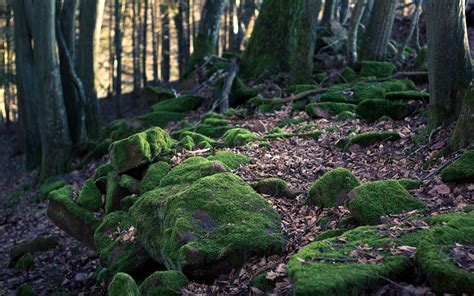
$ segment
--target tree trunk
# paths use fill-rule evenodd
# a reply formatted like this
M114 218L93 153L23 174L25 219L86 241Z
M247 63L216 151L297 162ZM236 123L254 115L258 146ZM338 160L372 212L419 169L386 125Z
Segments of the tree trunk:
M34 25L33 29L34 43L34 57L35 61L34 78L35 94L38 99L39 104L38 113L40 114L39 121L39 125L41 138L42 156L40 176L40 180L65 172L67 168L71 155L72 144L70 139L66 113L62 91L59 64L59 60L57 54L55 32L55 14L56 0L34 1Z
M157 1L159 0L152 0L151 20L152 32L152 45L153 67L153 83L156 84L158 83L158 39L159 39L157 35L158 35L156 23L156 19L158 14L157 11Z
M339 21L341 24L345 24L347 20L349 11L349 0L341 0L340 4L339 17ZM359 1L356 2L356 3L357 4Z
M240 3L238 11L238 20L239 24L237 40L237 51L241 51L240 50L244 41L245 36L249 28L249 25L255 12L255 1L253 0L241 0Z
M77 60L76 62L79 76L83 82L88 100L87 104L86 125L88 136L93 138L97 137L100 125L100 114L96 88L97 82L96 74L98 65L97 54L97 49L99 44L105 0L80 0L80 31L78 43Z
M201 12L201 18L199 26L199 31L196 37L194 45L194 51L191 56L190 61L190 70L192 71L194 67L202 63L207 56L215 54L220 24L221 16L223 14L226 4L226 0L206 0L206 1Z
M450 144L450 148L454 151L460 149L465 148L471 144L473 144L474 138L474 89L471 88L466 94L463 105L462 110L456 125Z
M301 10L300 21L297 32L297 44L292 57L290 76L291 82L295 84L301 84L308 83L313 77L313 71L314 61L313 63L318 24L318 17L322 4L322 0L304 0L302 9Z
M361 23L364 27L365 28L368 24L370 20L370 16L371 18L374 2L374 0L367 0L366 8L363 15L361 22Z
M133 92L135 95L139 92L140 86L140 66L139 57L140 45L139 40L141 37L138 31L139 24L140 2L139 0L132 0L132 47L133 69Z
M435 1L426 1L427 11L427 33L429 76L430 103L429 110L429 128L434 128L443 124L454 122L459 116L465 95L471 79L471 60L465 18L465 4L464 0L439 0Z
M121 11L122 9L122 5L121 0L115 0L114 12L115 16L115 34L114 38L116 58L117 63L115 81L116 111L117 116L121 116L122 112L121 96L122 92L122 40L121 19L122 15Z
M358 58L358 32L361 20L362 20L363 14L366 8L367 0L359 0L356 4L350 20L347 41L347 57L348 63L352 68L356 62L357 64Z
M391 35L396 11L397 0L378 0L374 2L372 14L365 33L364 40L363 52L362 56L364 60L385 60L387 56L387 50Z
M179 0L178 5L179 5L178 9L178 13L174 16L174 21L177 32L178 50L178 60L179 76L181 77L185 74L187 66L185 58L186 54L185 55L186 47L186 38L184 24L185 13L184 10L184 5L182 0Z
M143 29L142 36L143 34L142 57L142 75L143 85L146 86L147 84L147 75L146 71L147 61L147 48L148 50L147 44L148 24L148 0L144 0L144 12L143 25Z
M323 28L327 28L330 26L331 22L332 21L335 14L337 1L335 0L326 0L325 3L324 10L320 26Z
M13 0L11 2L14 13L14 31L16 58L16 78L18 101L19 119L23 132L24 143L23 144L26 157L26 165L27 169L33 169L41 165L41 149L40 132L38 119L39 113L35 95L34 82L34 57L32 45L32 25L31 27L33 5L31 0Z
M285 1L277 0L264 0L260 13L256 21L254 29L247 48L243 55L241 65L241 73L245 76L256 76L266 70L273 72L282 71L287 73L290 69L290 63L293 52L297 45L297 29L299 21L300 11L303 1L301 0L289 0Z
M422 1L420 0L416 0L414 1L415 5L415 11L412 16L410 27L405 39L398 51L398 58L403 58L403 54L405 49L408 45L410 41L413 37L415 30L418 25L421 11L421 5Z
M162 81L165 85L169 84L170 78L170 22L169 9L168 4L162 3L160 6L162 25L162 52L161 71L161 75Z

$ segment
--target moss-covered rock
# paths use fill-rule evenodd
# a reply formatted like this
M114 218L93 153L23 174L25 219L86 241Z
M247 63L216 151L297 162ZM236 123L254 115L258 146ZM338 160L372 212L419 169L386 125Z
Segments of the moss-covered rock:
M134 279L129 275L121 272L116 274L111 282L108 287L108 296L141 296L137 285Z
M18 260L15 264L13 268L13 270L17 273L24 271L34 266L34 259L31 253L27 253L22 256Z
M412 190L417 189L421 186L422 182L421 180L417 179L408 179L404 178L406 179L402 179L396 180L396 181L407 190Z
M195 144L193 138L189 136L185 136L178 142L178 146L186 150L192 151L195 146Z
M215 138L217 138L221 136L227 131L232 128L231 126L227 125L215 125L207 123L201 123L196 126L195 131L200 134L210 137Z
M347 206L353 216L359 221L364 224L374 225L380 223L380 217L391 214L399 214L406 211L417 210L424 210L428 208L422 201L410 195L411 194L396 181L390 180L385 181L376 181L363 184L355 188L349 195L351 199L347 202Z
M200 144L198 143L206 142L212 145L213 146L217 144L217 141L207 136L197 132L187 131L186 131L181 134L181 137L184 137L188 136L192 138L194 142L195 143Z
M45 200L48 196L49 193L66 185L65 181L63 179L56 177L53 177L46 179L43 183L39 188L39 191L38 196L40 201Z
M466 182L470 182L474 181L474 150L468 150L460 158L450 165L441 171L441 177L444 182L457 182L461 183Z
M181 290L189 281L185 275L181 271L170 270L168 271L159 271L152 274L144 280L139 289L141 296L175 296L182 295Z
M348 193L350 192L359 185L357 178L348 170L344 168L336 168L326 173L314 183L309 192L307 203L323 207L332 207L342 205L348 197Z
M112 212L121 210L121 201L124 197L129 196L131 192L127 189L119 185L120 180L120 176L117 176L114 172L110 172L107 177L107 188L105 198L105 207L104 205L105 213L107 214Z
M144 92L153 95L153 97L150 101L151 105L152 104L165 100L172 99L176 97L175 92L171 89L164 88L156 86L148 86L144 88Z
M379 83L377 84L380 86L384 89L386 93L396 92L407 91L412 91L416 90L416 86L413 81L406 79L393 79L395 80L390 80Z
M140 180L125 174L124 174L120 176L120 178L118 184L121 188L123 188L127 189L130 193L135 194L139 194Z
M337 120L340 121L344 121L357 118L357 116L354 112L348 111L344 111L337 115Z
M408 110L406 104L402 102L395 102L383 99L373 99L371 100L364 100L357 106L356 113L360 118L373 122L384 116L388 116L391 118L399 120L405 118L408 114Z
M388 141L394 141L400 139L401 137L399 133L391 131L383 131L379 132L367 132L352 136L348 138L339 140L336 144L337 147L343 149L349 149L352 145L356 144L364 148L381 142Z
M140 192L143 193L151 190L159 186L161 181L164 177L171 169L171 165L166 162L160 161L159 162L152 164L148 167L147 171L140 184Z
M9 264L12 268L16 262L24 255L28 253L33 254L37 252L43 252L51 250L56 248L59 244L57 238L52 236L38 236L31 240L23 243L18 244L12 247L10 251L10 262Z
M222 138L225 146L230 147L241 146L246 144L250 142L257 142L262 140L262 139L254 134L250 131L246 129L242 128L234 128L229 130L224 134Z
M95 248L93 237L94 232L100 222L97 218L95 218L91 212L79 206L72 201L72 186L66 186L62 188L51 192L49 196L49 203L47 213L48 216L57 226L65 231L75 238L93 249Z
M127 212L119 211L108 214L103 221L97 228L94 234L95 245L101 259L110 269L116 272L124 272L129 274L133 274L137 272L147 264L150 258L147 252L140 243L136 240L136 228L132 224L129 216Z
M77 200L77 204L82 207L91 211L95 211L99 210L102 206L102 196L100 190L92 179L87 179L84 183Z
M167 132L158 127L148 129L144 132L133 135L127 138L113 143L110 148L110 156L112 165L117 173L122 173L134 168L138 167L143 164L152 161L155 157L159 155L162 150L170 148L172 141Z
M203 102L205 98L198 96L182 96L177 98L165 100L158 103L152 106L153 112L173 112L184 113L193 110L197 109Z
M219 161L226 165L230 170L234 170L240 167L241 165L248 164L252 161L250 158L244 155L236 153L229 151L224 151L220 150L222 151L217 151L214 155L208 156L207 159L211 161Z
M225 119L225 116L221 114L214 112L210 112L203 114L201 117L201 122L203 122L207 120L208 119Z
M267 293L272 291L275 287L276 278L275 280L271 280L267 278L267 273L265 272L261 272L253 277L250 283L251 287L254 287L258 289L263 292Z
M314 103L306 105L306 112L310 117L315 119L320 118L325 118L337 115L345 111L355 112L356 106L352 104L343 103L327 102L321 103Z
M381 84L377 83L362 83L350 84L343 84L335 85L330 87L327 92L322 95L320 101L323 102L337 102L344 103L357 104L366 99L383 99L385 95L385 88Z
M156 126L164 128L171 122L174 122L179 121L183 119L185 114L180 112L160 111L154 111L156 112L152 112L146 113L142 115L137 116L136 119L140 121L145 123L145 126L151 127L152 126Z
M16 296L35 296L39 295L26 283L24 283L20 285L16 292Z
M261 194L264 194L276 197L284 197L288 195L287 190L288 192L288 185L286 181L279 178L267 178L257 182L254 187L257 192Z
M425 46L421 48L421 49L418 53L414 63L415 68L419 69L420 70L427 70L428 68L428 50L427 46Z
M95 181L102 177L103 177L107 176L109 172L113 171L113 167L111 163L109 162L106 163L98 167L95 171L92 177L92 180Z
M213 168L212 162L200 157L196 157L187 160L170 171L158 188L143 195L130 210L131 215L137 221L138 235L153 258L164 264L170 269L182 270L185 274L196 279L213 279L219 274L228 272L233 268L238 268L251 257L279 253L282 242L279 229L279 216L260 195L238 177L230 173L220 173Z
M397 68L390 62L368 61L362 61L361 64L361 70L360 75L363 77L376 77L378 78L391 76Z
M393 101L402 100L414 100L429 101L430 97L429 93L428 93L424 91L419 91L410 90L406 91L398 91L386 93L385 98L385 99Z

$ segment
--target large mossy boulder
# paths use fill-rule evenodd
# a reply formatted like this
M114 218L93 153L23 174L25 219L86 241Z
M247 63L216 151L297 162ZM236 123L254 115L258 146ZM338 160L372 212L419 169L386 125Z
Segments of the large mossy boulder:
M208 160L213 161L219 161L226 165L229 169L234 170L238 168L242 165L248 164L252 161L251 160L250 158L244 155L236 153L229 151L225 151L222 150L218 151L213 155L207 157Z
M361 70L360 75L363 77L375 77L379 78L391 76L394 72L396 69L395 65L389 62L373 61L362 61L361 64Z
M131 136L127 138L113 143L110 148L110 154L111 162L116 173L122 173L134 168L138 167L143 164L152 161L155 157L159 155L162 150L171 148L172 141L168 133L159 127L155 127Z
M224 172L226 168L218 162L214 162L198 157L187 160L170 171L155 190L145 193L133 206L130 210L131 215L138 230L138 236L155 261L165 264L168 269L180 270L193 279L212 280L222 273L238 268L251 257L275 254L281 252L282 240L280 232L280 217L263 198L241 179L233 174Z
M322 103L311 103L306 106L306 112L310 117L314 119L323 118L328 118L332 116L336 116L341 113L346 111L355 112L356 108L356 105L346 103L328 102L324 102Z
M285 197L292 194L289 191L287 182L285 180L278 178L267 178L261 180L256 183L254 187L255 189L258 193L267 195L275 197Z
M463 154L460 158L450 165L441 171L441 177L444 182L456 182L460 183L467 182L474 182L474 150L469 150Z
M190 96L183 96L176 98L165 100L158 103L152 106L153 112L171 112L184 113L193 110L197 109L203 102L205 98L198 96L194 96L188 95Z
M129 275L125 273L117 273L114 277L110 283L108 287L108 291L107 291L109 296L142 296L134 279Z
M426 210L427 206L420 200L410 195L408 191L396 181L392 180L388 180L384 181L376 181L363 184L355 188L349 194L350 199L346 204L352 215L362 224L374 225L380 223L380 217L391 214L399 214L403 212L414 210Z
M322 207L331 207L343 205L345 201L348 197L348 193L352 191L356 187L360 185L356 177L348 170L344 168L336 168L326 173L314 183L309 192L307 203L310 204Z
M189 281L185 275L181 271L170 270L168 271L159 271L154 273L147 277L139 287L139 289L141 296L177 296L182 295L181 291L184 286L186 286Z
M108 268L116 272L124 272L130 274L134 274L140 271L151 259L147 252L136 237L136 229L131 220L127 212L119 211L107 215L100 225L97 228L94 234L95 245L101 259Z
M357 104L366 99L383 99L385 95L385 89L382 84L378 83L365 83L362 82L354 84L343 84L335 85L330 87L327 92L322 95L320 101L323 102L337 102L344 103Z
M402 102L396 101L396 102L388 100L382 99L371 99L362 101L357 107L355 111L359 117L368 121L373 122L384 116L388 116L393 119L400 120L404 118L408 115L408 109L406 104Z
M92 213L76 204L72 200L73 191L72 186L66 186L62 188L51 192L49 196L49 203L47 211L48 216L57 226L65 231L75 238L93 249L95 248L94 239L93 240L94 233L100 222Z
M40 201L45 200L48 196L49 193L60 188L61 188L66 185L65 181L63 179L56 177L52 177L47 179L46 179L40 187L39 186L38 198Z

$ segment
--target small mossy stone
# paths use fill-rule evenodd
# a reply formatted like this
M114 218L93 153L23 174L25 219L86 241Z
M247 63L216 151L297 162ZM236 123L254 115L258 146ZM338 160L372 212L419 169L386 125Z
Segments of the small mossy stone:
M267 178L262 180L261 180L256 183L254 188L258 193L263 194L269 195L275 197L281 197L285 196L285 192L288 188L288 185L286 181L278 178Z
M207 159L211 161L219 161L226 165L230 170L234 170L240 167L241 165L248 164L252 161L250 158L244 155L236 153L229 151L224 151L220 150L222 151L217 151L214 155L208 156Z
M123 174L122 176L121 174L118 184L119 186L126 189L132 193L137 194L139 193L140 181L135 178L125 174Z
M358 76L356 72L351 68L350 67L346 67L341 70L340 75L345 81L343 82L351 82L358 78Z
M428 208L422 201L410 195L411 194L396 181L390 180L385 181L376 181L363 184L355 188L349 195L351 199L346 204L352 215L361 223L371 225L379 224L382 216L393 214L399 214L406 211L417 210L424 210Z
M40 201L45 200L48 196L49 193L66 185L65 181L62 179L55 177L51 177L53 178L49 178L40 186L39 191L39 199Z
M332 207L342 205L348 197L348 193L360 184L357 179L349 170L342 168L336 168L326 173L314 183L310 190L306 203L323 207Z
M201 116L201 122L203 122L208 119L225 119L225 116L221 114L213 112L208 112Z
M361 64L361 70L360 75L363 77L372 77L374 76L378 78L387 77L392 75L396 69L396 68L393 64L389 62L369 61L362 61Z
M337 120L340 121L344 121L357 118L357 116L354 112L348 111L343 111L343 112L337 115Z
M10 266L13 266L17 262L19 258L28 253L33 254L37 252L45 252L56 248L59 244L57 238L53 236L38 236L33 239L29 241L15 245L10 249Z
M82 207L91 211L95 211L99 210L102 206L102 200L101 193L95 183L92 179L87 179L84 183L77 200L77 204Z
M384 116L388 116L393 119L400 120L404 118L408 115L408 110L406 104L402 102L393 102L388 100L382 99L371 99L362 101L357 107L355 111L359 117L368 121L373 122Z
M140 184L140 192L143 193L152 190L158 186L164 177L171 169L171 165L163 161L159 161L159 162L152 164L148 167L147 171Z
M111 163L109 162L98 167L95 171L91 179L95 181L102 177L107 176L109 172L113 171L113 167Z
M192 151L195 146L195 144L193 138L189 136L185 136L178 142L178 146L184 148L185 150Z
M276 111L280 111L283 106L283 104L261 104L263 105L259 105L257 109L259 113L271 113Z
M207 124L214 126L227 126L229 123L227 119L209 118L207 118L203 120L202 123Z
M251 287L252 287L256 288L263 292L267 293L272 291L275 287L275 281L273 281L267 278L267 273L265 272L261 272L253 277L250 283Z
M180 112L158 111L154 112L150 112L136 117L136 119L142 122L146 123L147 126L157 126L163 128L165 128L170 122L174 122L182 120L184 118L185 114Z
M162 101L152 106L153 112L175 112L182 113L197 109L205 99L199 96L183 96L181 97L175 98Z
M16 296L35 296L39 295L26 283L22 283L24 284L20 285L16 292Z
M414 100L429 101L430 97L429 93L428 93L424 91L416 91L411 90L407 91L399 91L386 93L385 98L385 99L393 101L402 100Z
M379 83L377 84L385 90L385 93L397 92L404 91L412 91L416 90L416 86L414 82L408 79L393 79L395 80L390 80Z
M196 143L206 142L212 145L216 145L217 143L217 141L207 136L197 132L188 131L184 131L181 136L184 137L188 136L192 138L195 144Z
M306 120L302 117L297 117L299 118L294 118L286 119L282 120L277 123L277 127L280 128L284 128L284 127L298 124L303 122Z
M441 179L445 182L458 182L456 183L473 182L474 180L474 150L468 150L457 160L453 163L441 171Z
M220 137L227 131L232 128L231 126L227 125L214 125L205 123L201 123L196 126L195 131L195 132L203 135L209 137L216 138Z
M314 119L323 118L334 116L336 116L341 113L345 111L355 112L356 108L356 105L344 103L323 102L325 103L314 103L306 105L306 112L310 117Z
M108 287L108 296L141 296L137 285L134 279L128 274L119 272L114 277Z
M159 271L152 274L144 280L142 284L139 286L139 290L142 296L175 296L182 295L181 291L184 286L186 286L189 281L185 275L182 272L174 270L170 270L168 271Z
M254 134L250 131L246 129L242 128L234 128L229 130L224 134L222 138L226 147L231 147L242 146L250 142L258 142L262 140L262 139Z
M414 63L415 68L416 68L420 70L427 70L428 68L428 49L426 45L419 50Z
M120 177L115 174L114 172L110 172L107 177L107 188L105 198L105 202L104 209L106 214L110 213L114 211L118 211L121 210L121 199L130 194L130 193L127 189L122 187L119 185Z
M399 184L403 186L406 190L413 190L417 189L421 186L422 182L421 180L417 179L399 179L401 180L396 180Z
M20 258L15 264L13 268L13 270L17 273L22 272L34 266L34 259L31 253L27 253L20 257Z
M379 132L367 132L352 136L347 139L343 139L337 142L336 146L340 148L345 149L349 148L351 145L356 144L363 148L382 142L387 141L394 141L400 139L401 137L399 133L391 131L383 131Z

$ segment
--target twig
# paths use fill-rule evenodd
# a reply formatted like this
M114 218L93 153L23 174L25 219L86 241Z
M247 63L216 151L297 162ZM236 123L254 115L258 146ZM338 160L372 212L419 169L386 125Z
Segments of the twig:
M452 158L445 163L440 166L434 171L429 174L422 179L425 180L429 179L437 174L452 163L457 160L462 156L462 153L460 153L460 154ZM456 151L459 152L463 152L461 151Z

